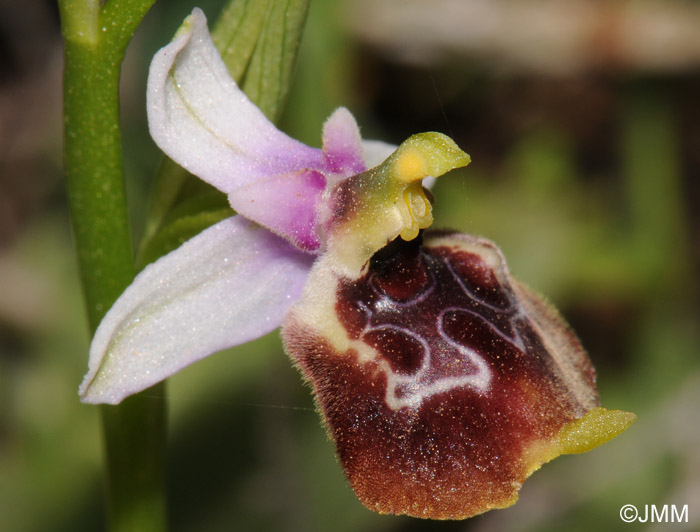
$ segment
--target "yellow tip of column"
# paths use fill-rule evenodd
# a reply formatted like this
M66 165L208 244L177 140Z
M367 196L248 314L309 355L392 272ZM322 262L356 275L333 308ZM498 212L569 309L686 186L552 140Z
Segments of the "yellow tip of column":
M410 149L400 155L395 162L394 167L394 177L401 182L406 183L411 183L415 181L421 180L427 176L427 162L422 154L416 149Z

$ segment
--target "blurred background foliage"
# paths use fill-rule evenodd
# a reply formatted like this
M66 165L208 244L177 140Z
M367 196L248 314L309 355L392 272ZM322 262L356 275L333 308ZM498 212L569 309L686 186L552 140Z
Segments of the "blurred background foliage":
M322 122L339 104L351 108L367 137L397 142L420 130L439 130L452 136L474 159L470 167L441 178L435 188L437 225L483 235L500 243L516 276L548 296L571 322L596 365L603 405L637 412L639 421L619 438L586 455L559 458L524 484L518 505L461 522L433 522L375 515L362 507L347 486L309 395L282 351L277 334L200 362L170 380L169 494L172 531L268 530L275 531L525 531L656 530L661 525L622 524L617 513L623 504L689 504L690 524L664 525L663 530L691 530L700 526L700 303L698 289L700 250L700 1L401 0L313 0L283 126L292 136L318 146ZM96 408L79 404L76 389L86 368L88 336L74 259L61 171L61 46L56 8L52 0L0 1L0 520L4 531L103 531L100 436ZM168 40L195 2L173 0L157 3L134 38L124 67L122 111L129 201L136 243L143 231L150 181L160 157L145 126L145 78L150 57ZM214 21L222 0L202 0L197 2Z

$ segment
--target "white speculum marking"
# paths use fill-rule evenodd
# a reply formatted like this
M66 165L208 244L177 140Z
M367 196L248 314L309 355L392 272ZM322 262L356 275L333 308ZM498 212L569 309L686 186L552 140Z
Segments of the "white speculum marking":
M487 393L491 380L491 373L487 363L475 350L461 345L450 338L443 329L443 320L446 313L455 310L461 311L462 309L450 308L442 311L438 319L438 330L443 340L455 349L460 355L459 365L469 367L473 371L465 375L431 378L431 369L433 369L432 351L427 341L411 330L397 325L384 325L372 328L368 323L364 330L363 334L375 331L395 331L412 339L420 345L423 352L421 365L417 371L410 375L404 375L393 370L390 364L380 355L376 361L387 378L387 388L385 396L385 403L393 410L398 410L405 407L415 408L419 407L422 401L435 394L447 392L455 388L464 387L470 387L480 393ZM371 310L363 306L368 316L371 321L372 314Z
M517 321L527 319L521 306L517 303L515 313L511 312L511 316L508 319L513 335L509 336L506 335L491 324L484 320L491 328L495 332L505 340L513 345L520 351L525 352L526 348L518 329L515 325ZM481 299L472 291L466 287L462 280L457 274L450 263L446 261L446 266L453 278L465 294L480 305L482 305L498 313L508 313L504 310ZM477 316L483 320L481 316L465 309L457 309L463 311L468 312Z
M360 338L372 332L393 331L413 341L422 351L419 368L407 375L394 370L385 356L365 340L353 344L367 355L367 350L373 353L367 359L373 360L387 377L385 400L388 407L395 411L405 407L417 408L429 397L458 388L470 388L480 394L488 394L493 376L491 369L485 358L475 350L453 339L445 330L444 322L448 315L468 314L486 324L494 333L520 351L525 352L525 344L515 323L524 317L519 305L505 309L489 304L467 288L451 266L447 263L448 269L465 296L480 306L484 306L506 318L512 334L508 334L496 327L477 312L467 308L452 306L442 309L436 319L436 329L440 339L436 344L443 343L451 348L450 360L440 359L440 355L433 352L435 348L419 332L397 324L372 325L375 312L360 300L356 305L365 313L366 321ZM381 311L405 311L428 298L436 288L436 281L429 269L429 285L412 299L403 301L393 299L385 293L370 279L370 286L377 297L372 308Z

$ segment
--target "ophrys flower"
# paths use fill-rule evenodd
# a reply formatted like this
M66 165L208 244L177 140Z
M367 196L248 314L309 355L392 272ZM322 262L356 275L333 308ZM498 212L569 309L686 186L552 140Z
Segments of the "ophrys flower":
M633 415L599 408L594 370L575 336L551 306L511 277L501 253L493 243L470 235L425 231L432 223L432 205L422 181L468 164L470 158L450 138L438 133L418 133L397 147L362 140L351 113L338 109L324 125L322 150L308 147L279 132L234 84L211 41L202 12L196 9L173 41L154 57L147 87L151 134L166 154L194 174L226 193L237 214L206 230L145 269L111 309L96 332L81 395L85 402L116 403L211 353L254 339L282 325L286 350L313 389L352 486L366 506L381 512L438 518L461 518L514 503L521 483L543 463L563 453L585 451L617 435L631 423Z

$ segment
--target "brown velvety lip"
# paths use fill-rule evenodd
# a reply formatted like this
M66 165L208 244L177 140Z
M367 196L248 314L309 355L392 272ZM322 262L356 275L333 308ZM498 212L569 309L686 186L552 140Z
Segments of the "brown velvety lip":
M356 347L340 352L299 315L293 315L284 331L286 346L312 385L352 487L366 506L379 512L442 519L464 518L514 503L520 486L533 468L525 453L533 444L550 440L563 426L584 415L591 405L582 405L569 391L560 366L547 350L549 343L527 312L533 305L523 308L499 251L489 242L464 235L440 235L422 245L418 242L399 243L394 251L372 261L366 274L356 280L339 279L336 289L334 307L340 323ZM574 365L582 373L575 378L588 386L592 369L586 357ZM572 353L584 353L571 333ZM374 353L373 357L358 358L358 350Z

